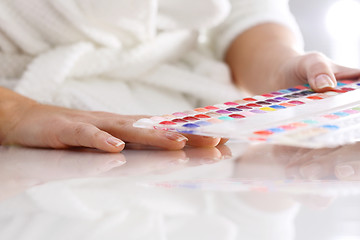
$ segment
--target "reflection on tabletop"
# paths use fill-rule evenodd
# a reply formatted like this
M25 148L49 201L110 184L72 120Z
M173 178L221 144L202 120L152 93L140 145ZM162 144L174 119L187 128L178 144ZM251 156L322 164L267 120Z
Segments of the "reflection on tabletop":
M358 155L360 144L347 145L342 147L323 149L310 149L267 144L249 145L241 143L229 143L229 144L211 148L194 148L188 147L183 150L171 151L147 148L142 148L142 146L132 145L121 153L113 154L87 149L56 150L13 147L0 147L0 177L2 187L11 189L18 184L26 188L48 182L60 180L98 177L105 178L119 178L126 182L140 183L163 187L173 187L196 188L206 187L220 191L235 190L244 190L242 183L246 185L260 184L259 189L266 190L265 182L271 183L272 187L301 184L308 187L318 184L335 186L339 184L353 183L360 180L360 162ZM205 170L210 168L214 169L210 176ZM186 173L190 171L197 172L194 176ZM13 185L4 186L4 182ZM204 174L200 174L204 170Z
M144 149L135 145L118 154L111 154L87 149L55 150L12 147L0 147L0 224L4 217L16 216L24 218L23 214L34 225L57 220L59 239L98 239L115 239L123 237L125 231L128 239L177 239L193 239L188 230L197 232L200 239L295 239L294 220L301 205L322 209L330 206L338 196L357 196L360 192L360 161L358 157L359 144L327 149L308 149L265 144L253 145L232 142L215 148L188 148L178 151L167 151L156 149ZM32 238L14 238L16 226L21 227L24 232L31 232L30 226L18 223L4 231L0 230L0 239L50 239L42 232ZM132 223L143 227L142 231L136 232L130 227ZM255 226L261 224L263 230L260 234ZM74 230L75 226L82 226L83 231ZM43 217L34 221L34 215ZM66 237L64 231L73 234ZM216 230L209 229L216 225ZM160 234L166 238L158 238Z

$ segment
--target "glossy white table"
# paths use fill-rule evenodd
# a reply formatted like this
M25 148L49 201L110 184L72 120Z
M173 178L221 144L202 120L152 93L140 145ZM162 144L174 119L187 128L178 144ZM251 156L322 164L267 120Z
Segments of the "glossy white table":
M217 148L187 148L182 151L165 151L154 149L141 149L137 146L127 149L120 154L110 154L84 149L62 150L33 149L14 147L0 147L0 239L5 240L124 239L195 240L260 239L315 239L354 240L360 238L360 169L355 169L355 175L349 180L343 181L335 170L336 165L359 161L360 144L333 149L312 150L270 145L256 145L250 146L238 143L230 143Z

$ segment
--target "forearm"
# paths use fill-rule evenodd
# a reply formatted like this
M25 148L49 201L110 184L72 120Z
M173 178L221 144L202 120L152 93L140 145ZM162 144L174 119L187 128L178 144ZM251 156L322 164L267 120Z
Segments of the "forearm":
M285 87L291 86L291 79L285 79L285 70L282 69L283 63L296 56L300 55L298 48L298 41L290 29L278 24L266 23L254 27L239 35L232 43L227 52L225 60L229 65L232 71L234 81L236 85L245 90L254 94L264 93L273 90Z
M28 98L22 96L12 91L5 88L0 87L0 144L3 142L8 133L16 124L23 112L25 111L35 104L36 102Z

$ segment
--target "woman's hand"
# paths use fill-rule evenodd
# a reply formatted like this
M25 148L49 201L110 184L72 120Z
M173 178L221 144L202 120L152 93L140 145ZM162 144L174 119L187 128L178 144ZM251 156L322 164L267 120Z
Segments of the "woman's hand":
M144 116L131 116L100 112L94 112L74 110L65 108L47 105L39 104L31 100L5 89L0 88L0 144L13 144L34 147L54 148L58 149L76 146L94 148L109 152L120 152L125 146L125 142L129 142L143 144L173 150L182 149L186 144L201 147L207 147L219 145L220 138L205 137L192 135L185 136L178 133L147 129L134 128L133 123Z
M322 92L336 87L337 80L358 80L360 77L360 69L355 69L342 66L336 64L326 56L320 53L316 52L312 52L293 57L286 61L280 69L281 74L278 75L284 74L284 83L282 84L286 87L289 86L294 86L300 83L303 84L307 82L309 83L312 89L318 92Z
M16 144L34 147L65 148L73 146L79 146L99 149L110 152L120 152L124 147L126 142L138 143L172 150L181 149L187 144L195 146L215 146L219 143L219 139L199 136L184 136L178 133L155 130L135 128L132 126L134 122L146 116L130 116L120 115L102 112L90 112L74 110L63 108L38 104L35 104L24 112L8 133L3 143L6 144Z
M299 48L298 41L291 30L281 25L273 23L265 23L254 27L246 31L237 37L230 46L226 54L225 59L232 71L234 79L234 83L241 88L253 94L261 94L280 89L292 87L301 84L309 83L312 88L316 91L322 92L330 89L336 87L336 80L356 80L360 78L360 70L345 67L338 65L322 54L317 52L305 53Z

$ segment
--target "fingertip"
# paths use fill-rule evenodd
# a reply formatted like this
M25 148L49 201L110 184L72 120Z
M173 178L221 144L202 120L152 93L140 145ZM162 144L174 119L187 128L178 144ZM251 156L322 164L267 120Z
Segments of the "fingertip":
M71 123L62 131L60 133L58 137L59 141L63 144L67 146L77 146L84 147L93 148L108 152L119 152L123 150L125 143L121 140L115 137L106 132L99 129L95 126L90 124L84 123Z
M182 142L187 142L189 139L183 135L178 133L172 132L166 132L165 135L165 137L172 141L179 142L179 143Z
M109 147L104 150L111 152L121 152L125 147L125 143L121 140L117 138L110 136L112 137L107 138L106 142Z
M165 134L164 135L167 140L165 144L163 144L163 148L170 150L180 150L184 148L188 140L188 138L181 134L176 132L165 132Z
M213 145L214 143L213 147L215 147L221 144L221 140L223 139L219 138L214 138L213 141Z
M321 91L321 92L333 89L336 87L337 83L335 77L327 74L318 74L314 79L312 85L310 81L310 83L311 87L316 91Z
M221 138L206 136L193 135L189 135L189 140L187 143L188 145L196 147L215 147L220 144Z

